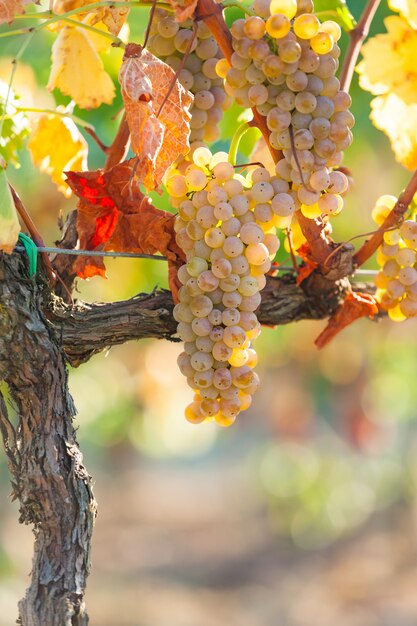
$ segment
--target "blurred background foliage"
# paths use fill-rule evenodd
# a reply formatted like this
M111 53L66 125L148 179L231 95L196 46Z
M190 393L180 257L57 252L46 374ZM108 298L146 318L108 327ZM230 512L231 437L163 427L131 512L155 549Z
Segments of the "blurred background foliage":
M313 343L324 322L303 322L280 328L265 328L257 344L262 384L251 408L227 431L212 424L193 426L184 421L183 410L191 394L176 366L179 343L144 341L113 349L70 373L70 386L78 411L78 435L87 466L95 478L99 510L93 550L93 572L87 597L93 623L102 626L214 626L225 620L233 626L301 626L314 624L346 626L411 626L417 619L415 586L416 450L417 444L416 321L401 323L358 321L319 353ZM355 76L352 92L356 123L354 144L346 155L346 164L354 173L355 185L341 216L334 220L334 236L339 242L374 228L369 214L378 195L399 193L409 174L394 162L387 138L373 128L368 118L370 95L359 90ZM0 626L11 624L30 569L32 537L28 529L17 526L17 505L8 503L8 474L4 454L0 456L1 491L0 534ZM113 301L168 285L164 263L120 260L107 261L108 279L79 282L77 296L87 301ZM76 203L61 196L47 176L35 170L26 151L20 151L20 169L8 172L48 244L60 237L57 223ZM14 87L23 105L51 108L68 100L59 94L45 91L54 34L42 32L33 39L17 69ZM121 100L119 95L113 104L91 112L74 112L94 125L104 142L110 143L118 125ZM0 78L8 81L13 57L21 44L19 38L1 39ZM132 10L129 39L140 42L147 21L148 9ZM233 108L225 115L221 148L225 148L236 125L237 110ZM113 48L104 61L115 80L123 52ZM89 168L102 166L103 156L87 136L90 146ZM381 32L388 9L383 1L372 27L372 33ZM256 138L256 132L247 134L241 156L248 155ZM356 19L364 6L362 0L347 2ZM158 199L158 206L167 208L166 198Z

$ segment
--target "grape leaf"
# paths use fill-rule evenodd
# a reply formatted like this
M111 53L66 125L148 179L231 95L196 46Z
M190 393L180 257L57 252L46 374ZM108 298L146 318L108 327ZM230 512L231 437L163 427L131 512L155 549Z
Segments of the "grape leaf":
M76 195L80 198L77 227L81 248L91 250L96 249L153 254L159 252L168 257L169 284L175 299L179 286L176 269L183 263L184 255L176 243L173 227L175 216L167 212L155 208L147 197L140 192L136 185L132 183L135 159L130 159L105 172L101 170L90 172L67 172L68 183ZM96 275L105 276L105 268L102 260L95 257L79 257L75 262L75 270L82 279Z
M19 167L18 150L22 149L28 134L28 124L26 115L21 112L17 112L16 108L18 101L11 91L8 102L7 113L4 118L0 142L0 155L5 162L13 165L17 168ZM6 95L9 87L4 82L0 81L0 120L4 114L4 110Z
M0 24L7 23L11 23L16 15L23 14L25 10L23 6L34 0L0 0Z
M89 109L97 107L103 103L110 104L115 96L115 88L109 75L104 69L103 64L95 48L86 31L78 28L64 27L60 32L52 47L52 66L48 84L49 91L58 88L63 93L70 96L81 108Z
M388 0L388 4L390 8L394 11L400 12L403 17L407 20L414 29L417 28L417 6L415 0Z
M125 6L117 7L118 0L115 0L110 6L100 7L93 11L88 13L88 24L95 25L99 22L103 22L109 32L117 36L127 19L130 8ZM91 0L53 0L53 11L58 14L63 14L71 10L91 4ZM72 16L72 19L80 19L85 20L86 12Z
M378 308L375 299L372 295L363 293L349 292L344 301L336 310L329 320L326 327L315 341L316 346L320 349L326 345L342 330L356 320L366 316L372 319L374 315L378 313Z
M119 76L128 124L131 132L132 148L138 157L135 166L137 179L144 184L147 190L152 190L158 187L168 167L181 155L185 155L189 151L190 114L189 109L194 98L175 78L174 70L137 44L127 44ZM161 107L166 97L166 103Z
M0 250L10 254L13 250L16 244L20 230L20 226L12 195L8 183L5 168L0 164Z
M315 0L315 13L324 13L328 12L329 16L323 15L323 19L332 19L338 23L347 32L356 27L356 21L349 9L345 0Z
M394 94L403 100L405 104L412 104L416 103L417 79L415 72L415 60L417 52L417 33L402 17L392 15L383 20L388 32L380 34L370 39L361 49L363 59L356 69L360 76L359 81L361 87L375 95Z
M82 170L87 168L88 145L75 124L70 118L51 114L38 116L32 127L30 139L27 146L30 151L34 164L49 175L62 193L68 197L72 194L66 182L64 171L69 169Z
M417 104L405 104L403 100L394 94L389 94L373 99L371 103L372 112L370 117L375 126L386 134L389 139L396 158L401 164L411 171L417 168Z

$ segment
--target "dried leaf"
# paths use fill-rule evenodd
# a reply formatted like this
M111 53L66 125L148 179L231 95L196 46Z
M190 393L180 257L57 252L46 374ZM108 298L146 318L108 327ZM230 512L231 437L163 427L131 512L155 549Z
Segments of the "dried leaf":
M42 171L47 173L57 185L59 190L68 197L72 194L66 182L64 171L69 170L84 170L87 166L88 144L73 121L69 118L50 114L46 114L38 117L32 126L30 139L27 145L30 151L34 163Z
M13 250L17 242L18 236L20 231L20 227L18 218L12 195L10 190L5 170L0 163L0 250L10 254Z
M315 341L316 346L320 349L326 345L343 329L359 318L367 316L371 318L378 313L378 307L374 297L369 294L349 292L344 301L337 309L328 322L326 327Z
M168 0L169 4L174 8L176 22L181 22L185 21L194 16L194 15L198 0Z
M60 89L62 93L69 96L82 108L88 109L98 107L103 103L110 104L114 98L115 88L109 75L104 69L103 64L93 44L85 30L65 26L60 32L52 47L52 66L47 89L52 90L56 88Z
M33 0L0 0L0 24L7 23L11 23L14 19L16 15L23 14L25 11L24 6Z
M128 44L126 48L119 76L128 124L131 132L132 148L137 155L136 172L137 179L144 184L147 190L153 190L159 185L168 167L181 155L185 155L189 149L190 116L189 109L192 103L193 97L175 78L175 72L167 65L146 50L135 44ZM169 92L169 96L159 114L160 107Z
M77 227L81 249L96 249L153 254L159 252L168 257L169 283L175 298L179 286L176 275L178 267L183 263L184 255L176 243L173 226L175 217L169 213L155 208L147 197L131 184L134 158L104 172L100 170L93 172L67 172L68 182L74 192L80 199ZM75 268L79 277L86 278L98 274L104 276L106 271L101 260L97 263L96 258L79 257L76 262Z

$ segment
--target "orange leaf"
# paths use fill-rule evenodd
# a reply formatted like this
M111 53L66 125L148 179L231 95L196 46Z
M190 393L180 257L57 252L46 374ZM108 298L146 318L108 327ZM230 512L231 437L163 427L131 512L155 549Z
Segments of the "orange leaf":
M371 318L378 313L378 306L373 296L369 294L349 292L346 297L343 303L337 308L335 312L329 320L326 327L315 341L316 346L320 349L330 342L342 329L349 325L354 321L362 317L367 316Z
M24 14L24 5L32 0L0 0L0 24L7 23L11 23L14 19L16 15Z
M311 251L309 246L306 242L296 250L297 253L303 261L304 265L299 268L296 281L296 284L299 285L318 267L318 264L310 258Z
M193 17L197 4L197 0L168 0L169 4L174 8L176 22L182 22L188 19Z
M168 258L169 283L175 299L179 285L176 274L179 266L183 263L184 255L175 241L175 233L173 227L175 216L167 212L155 208L148 199L132 183L134 158L105 172L101 170L90 172L67 172L68 183L79 199L77 227L81 249L96 249L151 254L159 252ZM103 261L96 257L80 257L75 261L74 269L81 278L88 278L94 275L106 276Z
M189 150L190 115L189 110L193 100L192 96L175 78L174 70L137 44L127 44L119 76L128 124L131 132L132 148L138 157L135 167L135 173L138 181L143 183L148 191L158 187L167 169L181 155L185 155ZM166 101L161 109L162 104L167 96Z

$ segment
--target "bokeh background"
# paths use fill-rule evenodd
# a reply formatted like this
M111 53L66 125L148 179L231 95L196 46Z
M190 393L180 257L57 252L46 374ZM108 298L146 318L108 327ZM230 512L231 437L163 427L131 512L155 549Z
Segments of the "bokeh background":
M417 322L361 321L344 331L325 350L318 352L313 343L325 322L302 322L278 329L265 328L257 343L262 385L251 408L229 429L223 430L212 424L195 426L186 423L182 412L191 394L175 364L181 345L164 341L137 341L93 358L90 363L70 372L70 385L78 411L78 436L87 467L94 478L99 508L93 546L93 567L86 596L92 624L99 626L276 626L413 626L417 621L416 567L417 395L416 374ZM336 241L374 229L369 213L378 195L399 193L409 174L394 162L387 139L372 127L368 119L370 97L358 89L356 76L352 91L356 119L355 142L346 155L346 165L352 169L356 183L343 214L333 221ZM17 525L18 506L9 499L10 488L5 455L0 453L0 626L15 623L17 602L26 588L31 565L33 535L30 528ZM112 301L167 284L165 266L156 262L115 260L108 262L108 281L79 282L77 296L88 301ZM57 219L74 207L74 200L65 200L46 176L34 170L27 152L21 151L21 169L9 173L47 242L58 239ZM24 105L49 107L67 101L62 95L46 93L53 33L41 33L33 40L17 69L15 87ZM113 106L78 115L92 122L105 142L110 142L118 122L112 118L121 108L120 97ZM12 60L22 42L17 38L0 39L0 78L8 81ZM130 19L131 39L140 41L147 19L147 9L140 9ZM104 62L116 77L122 52L113 49ZM380 33L388 10L383 0L372 30ZM236 109L226 114L223 137L229 137L235 123ZM104 159L91 144L90 168L100 167ZM361 0L348 1L356 18L364 6Z

